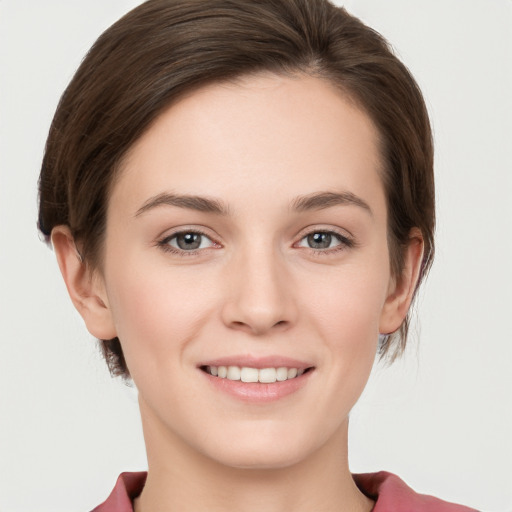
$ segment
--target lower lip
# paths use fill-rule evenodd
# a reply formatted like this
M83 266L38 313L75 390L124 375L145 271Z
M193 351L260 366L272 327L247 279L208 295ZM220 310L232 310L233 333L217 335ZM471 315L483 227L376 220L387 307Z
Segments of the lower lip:
M297 377L284 381L272 383L248 383L240 381L235 381L224 378L215 377L201 370L201 373L208 379L209 383L218 390L234 397L242 401L253 403L267 403L277 401L298 391L307 383L313 371L312 369Z

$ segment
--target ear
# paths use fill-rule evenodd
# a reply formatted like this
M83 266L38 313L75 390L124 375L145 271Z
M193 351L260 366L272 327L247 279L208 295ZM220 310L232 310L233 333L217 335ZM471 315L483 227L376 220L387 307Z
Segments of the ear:
M379 329L381 334L388 334L398 330L406 316L413 298L420 272L424 249L424 243L421 231L417 228L413 228L410 233L409 241L404 253L404 265L403 272L398 276L391 277L387 297L382 311Z
M54 228L51 234L52 243L62 275L72 302L84 320L87 328L92 335L99 339L109 340L116 337L116 332L102 276L97 272L92 271L87 263L83 261L79 253L69 227L61 225Z

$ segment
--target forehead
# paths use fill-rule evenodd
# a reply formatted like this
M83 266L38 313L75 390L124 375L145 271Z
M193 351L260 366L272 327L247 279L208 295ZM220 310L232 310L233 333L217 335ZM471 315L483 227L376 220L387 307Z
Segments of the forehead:
M165 191L223 197L229 200L251 201L255 193L273 197L278 189L280 198L290 198L320 190L342 188L358 195L366 195L372 187L382 194L380 175L381 162L377 131L371 119L343 93L326 81L308 76L281 76L262 74L242 78L233 82L212 84L185 96L164 112L132 147L125 158L112 198L120 197L140 202L146 198Z

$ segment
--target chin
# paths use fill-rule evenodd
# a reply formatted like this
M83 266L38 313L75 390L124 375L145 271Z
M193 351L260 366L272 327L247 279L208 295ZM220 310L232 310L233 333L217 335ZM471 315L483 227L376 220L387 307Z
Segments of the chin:
M281 450L277 452L274 450L270 451L250 450L237 450L236 452L230 451L229 453L215 454L216 461L222 465L236 469L255 470L274 470L286 468L293 466L297 464L307 456L297 451L291 452Z
M303 432L291 432L289 430L269 432L261 429L250 433L239 434L233 433L216 444L213 450L209 446L204 452L212 459L225 466L240 469L260 470L279 469L286 468L297 464L309 458L321 446L314 446L311 441L312 436L308 436Z

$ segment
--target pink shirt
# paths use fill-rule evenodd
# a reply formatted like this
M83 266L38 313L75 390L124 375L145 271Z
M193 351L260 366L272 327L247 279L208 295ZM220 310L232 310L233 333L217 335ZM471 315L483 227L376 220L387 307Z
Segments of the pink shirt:
M467 507L446 502L431 496L416 493L410 488L397 476L387 472L380 472L376 473L358 474L353 475L356 484L363 493L376 502L372 512L476 512L475 510ZM141 493L147 476L146 472L132 473L125 473L120 474L114 489L107 500L96 508L91 512L133 512L133 500Z

